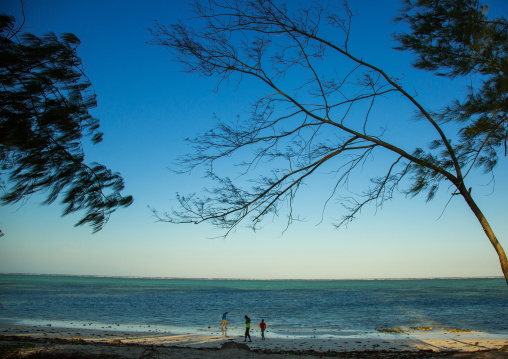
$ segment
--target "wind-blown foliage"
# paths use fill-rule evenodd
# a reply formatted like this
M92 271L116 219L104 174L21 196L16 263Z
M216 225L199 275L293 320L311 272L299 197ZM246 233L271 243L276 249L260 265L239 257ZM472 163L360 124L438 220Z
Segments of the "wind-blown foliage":
M218 185L201 195L177 196L181 208L165 214L154 211L160 220L176 223L198 223L206 221L226 230L226 234L242 222L248 222L254 230L267 214L278 215L283 204L289 208L288 225L293 221L293 201L300 187L323 168L336 175L330 199L338 199L348 212L336 226L352 221L366 204L381 206L398 190L412 197L425 191L428 200L433 199L444 180L453 187L452 195L461 195L475 214L496 251L508 283L508 263L505 253L465 184L465 179L471 168L480 167L490 174L498 161L498 154L502 146L506 146L506 43L506 22L504 18L487 21L485 10L475 1L408 1L398 20L410 24L409 33L396 35L401 49L417 52L415 67L440 72L451 77L476 75L466 100L455 102L439 113L424 107L396 78L351 52L349 44L353 14L346 2L344 12L331 11L317 3L307 8L294 9L275 0L193 1L193 16L189 21L167 26L156 23L152 31L154 44L166 47L187 72L218 78L218 85L229 80L250 78L262 84L267 92L254 99L250 119L229 123L219 119L215 128L189 141L195 150L179 162L184 173L202 165L209 167L208 176ZM376 115L373 110L378 102L403 97L435 133L435 139L428 148L406 148L385 140L385 131L373 125ZM248 149L253 155L242 164L248 174L261 162L272 163L272 173L259 176L250 188L241 187L238 181L219 177L214 170L215 161ZM365 165L365 160L383 152L391 158L382 174L371 178L371 185L360 195L341 195L353 175ZM456 121L462 125L457 136L448 136L442 125L448 121ZM331 40L320 28L335 27Z
M411 32L395 36L400 44L396 49L413 51L417 55L413 63L413 67L434 72L438 75L450 77L477 76L476 84L470 87L466 98L461 101L457 100L433 117L441 123L455 121L462 126L459 132L459 142L454 148L460 167L468 171L473 167L483 168L484 173L491 173L499 161L498 153L507 155L508 126L507 122L508 104L508 24L505 18L488 20L488 5L482 5L476 0L407 1L396 20L408 24ZM445 148L442 140L436 140L431 144L432 149ZM447 167L451 168L452 162Z
M60 197L64 207L63 216L80 210L86 213L75 225L90 224L95 232L102 228L116 208L129 206L133 200L131 196L123 196L119 193L125 188L122 177L98 163L86 164L82 143L83 137L90 137L93 144L100 143L103 134L99 130L99 120L90 115L89 110L97 105L96 96L88 79L84 74L81 61L77 54L79 39L72 34L66 33L59 38L51 32L41 37L28 33L20 34L13 17L0 14L0 185L4 192L1 197L2 204L17 203L38 192L48 193L43 205L52 203Z

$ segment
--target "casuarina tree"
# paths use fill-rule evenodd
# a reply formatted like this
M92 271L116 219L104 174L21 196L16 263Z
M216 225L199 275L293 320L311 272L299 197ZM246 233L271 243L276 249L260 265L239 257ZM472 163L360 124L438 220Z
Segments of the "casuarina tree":
M381 206L398 191L410 197L425 193L427 201L433 199L441 186L447 184L449 198L462 197L476 217L497 254L505 277L508 282L508 262L504 251L487 220L473 198L474 192L467 182L468 176L477 171L492 175L500 156L506 156L508 95L508 23L504 17L489 20L488 8L476 0L436 0L406 1L396 20L407 30L395 35L399 50L415 53L414 67L452 78L473 76L465 98L457 99L444 108L429 108L419 101L412 83L407 90L402 80L390 75L377 65L355 54L350 43L353 13L347 3L341 13L316 3L305 9L273 0L194 1L192 6L193 16L188 21L168 26L156 23L152 30L153 42L168 49L175 60L181 62L187 72L217 78L219 84L235 80L259 81L267 91L253 100L252 109L248 120L230 122L218 120L216 127L189 141L195 150L180 161L181 171L189 171L197 166L206 166L208 176L218 184L201 195L177 196L181 207L169 213L155 213L161 220L176 223L210 222L228 232L244 221L254 228L268 215L279 215L282 206L287 205L288 225L294 219L292 203L303 183L324 169L335 174L330 197L339 200L347 212L335 225L347 224L367 205ZM378 104L399 106L401 97L432 132L435 140L421 144L409 143L393 137L379 122ZM273 164L272 172L250 177L253 186L218 175L213 164L240 151L245 157L247 147L253 151L250 159L242 163L246 173L254 172L258 163ZM371 178L362 194L348 193L346 185L371 157L378 159L375 168L385 165L384 170ZM398 125L415 118L411 116L391 118Z
M116 209L129 206L133 201L132 197L120 195L125 186L122 177L99 163L86 163L82 142L87 136L95 144L102 140L102 134L99 130L99 120L90 115L89 110L97 105L96 97L89 80L84 73L81 60L76 53L80 40L72 34L66 33L59 38L52 32L39 37L29 33L23 33L16 27L14 18L6 15L0 15L0 185L3 191L1 198L2 204L12 204L25 200L35 193L47 194L43 204L49 204L60 198L64 207L63 216L79 211L85 212L76 225L90 224L95 232L102 228Z

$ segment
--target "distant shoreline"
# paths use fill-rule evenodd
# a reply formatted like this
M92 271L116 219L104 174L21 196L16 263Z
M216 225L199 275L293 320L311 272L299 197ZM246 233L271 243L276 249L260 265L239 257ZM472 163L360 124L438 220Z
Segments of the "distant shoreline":
M23 276L61 277L90 278L101 278L124 279L143 279L166 280L179 280L202 281L246 281L287 282L330 282L353 281L409 281L432 280L464 280L487 279L503 279L503 276L490 276L468 277L428 277L406 278L359 278L337 279L264 279L260 278L256 279L244 278L199 278L177 277L136 276L101 275L66 274L49 274L45 273L41 274L37 273L0 273L0 275Z

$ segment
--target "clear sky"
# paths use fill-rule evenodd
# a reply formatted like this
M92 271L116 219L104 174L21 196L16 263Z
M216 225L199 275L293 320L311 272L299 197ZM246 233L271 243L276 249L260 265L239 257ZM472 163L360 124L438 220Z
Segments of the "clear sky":
M175 193L197 192L208 184L199 171L189 175L176 175L167 169L189 149L183 139L203 132L211 126L214 113L226 119L237 114L243 115L249 103L248 89L232 86L214 94L213 80L179 72L181 66L170 61L169 53L165 49L147 44L153 19L167 25L187 16L184 1L42 0L23 0L26 19L24 30L39 35L46 32L73 32L82 42L78 52L98 96L98 106L91 114L100 119L105 141L95 146L86 146L86 162L96 161L123 175L126 185L125 194L133 194L135 201L130 207L117 211L103 230L93 235L90 227L73 227L79 216L60 217L62 208L56 203L50 206L39 206L42 197L34 196L22 205L0 207L0 227L5 234L0 240L0 272L23 273L206 278L324 279L500 276L501 272L496 254L475 218L462 199L454 198L441 216L449 197L446 184L433 202L425 203L424 196L409 200L399 194L381 210L369 207L351 224L336 230L330 224L342 214L341 206L329 206L320 225L322 203L333 184L324 175L308 184L298 201L298 209L306 221L293 224L283 235L284 223L268 220L260 232L240 228L225 239L215 238L222 233L206 225L175 225L156 222L147 206L164 211L175 205ZM407 65L411 55L390 50L395 45L390 35L396 29L392 21L399 1L351 0L351 7L359 13L355 21L351 41L358 56L382 67L392 75L402 77L404 86L417 92L420 100L428 108L436 110L455 95L464 94L463 82L446 80L438 81L429 73L416 72ZM506 159L502 158L496 172L495 187L488 177L475 176L468 179L475 198L504 247L508 251L508 226L506 206L508 188ZM0 1L0 11L20 18L22 4L17 0ZM505 0L491 0L489 11L507 15L508 4ZM419 125L409 121L401 128L408 132ZM411 110L401 103L399 107L409 119Z

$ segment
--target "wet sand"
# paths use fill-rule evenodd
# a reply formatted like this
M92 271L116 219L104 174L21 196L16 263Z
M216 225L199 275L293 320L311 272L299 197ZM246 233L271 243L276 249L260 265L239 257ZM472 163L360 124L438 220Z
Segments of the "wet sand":
M266 334L266 340L262 341L257 330L252 331L252 342L247 342L247 347L243 346L244 342L239 330L230 330L224 333L219 329L211 329L206 334L186 333L163 333L153 332L147 327L141 330L131 332L127 331L72 328L59 328L46 325L22 326L5 323L0 325L0 342L3 348L18 348L18 358L29 357L35 353L58 353L58 355L86 355L82 357L107 357L138 358L142 357L195 358L251 358L269 355L271 359L297 357L302 358L332 357L355 358L422 358L443 357L466 358L508 358L508 336L477 332L460 333L441 331L413 331L401 333L372 333L359 336L346 336L332 335L318 338L294 336L289 334L285 337L280 335L271 337L268 330ZM229 345L231 349L222 348Z

